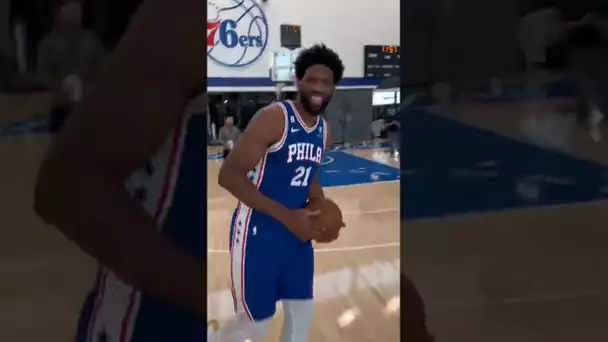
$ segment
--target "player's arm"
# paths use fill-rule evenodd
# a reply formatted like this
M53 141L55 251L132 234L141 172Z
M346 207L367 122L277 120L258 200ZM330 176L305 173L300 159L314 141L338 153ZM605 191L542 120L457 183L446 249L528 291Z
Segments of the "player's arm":
M269 147L281 139L285 125L285 118L280 105L271 105L262 109L256 114L238 140L227 159L223 163L218 176L218 183L235 197L249 207L255 210L266 214L284 223L288 218L291 212L286 207L262 194L248 177L248 173L257 165L267 151Z
M206 74L205 46L202 42L205 4L199 0L146 0L130 23L130 27L83 101L57 138L53 147L40 169L35 192L35 210L44 221L55 226L82 249L118 274L122 279L143 291L156 296L174 305L205 315L205 260L198 260L177 248L166 238L160 234L152 217L137 203L133 201L125 188L125 181L134 170L143 166L167 137L170 129L178 123L191 97L201 90ZM172 19L171 25L158 25Z
M325 197L324 191L319 179L320 169L322 168L319 168L313 180L309 189L309 200L313 200ZM332 137L331 130L326 119L324 125L326 133L325 146L325 150L326 152L333 142Z

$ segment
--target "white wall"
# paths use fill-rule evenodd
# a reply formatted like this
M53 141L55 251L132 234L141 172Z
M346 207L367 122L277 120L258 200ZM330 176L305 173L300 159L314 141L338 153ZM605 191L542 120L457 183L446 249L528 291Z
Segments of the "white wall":
M363 45L399 44L399 0L285 0L269 0L265 3L258 0L215 0L209 3L208 11L209 21L219 16L221 20L242 18L235 29L239 36L260 36L261 40L242 38L241 43L250 43L247 49L238 45L234 48L227 48L218 42L220 29L216 34L214 47L208 49L208 74L210 78L268 78L272 52L280 50L280 41L279 28L281 24L296 24L302 26L302 43L304 47L317 43L324 43L338 52L345 63L345 78L363 78ZM259 55L258 59L250 64L237 67L233 65L241 59L240 65L252 60ZM222 65L213 59L220 61L230 65ZM250 26L254 28L247 34Z

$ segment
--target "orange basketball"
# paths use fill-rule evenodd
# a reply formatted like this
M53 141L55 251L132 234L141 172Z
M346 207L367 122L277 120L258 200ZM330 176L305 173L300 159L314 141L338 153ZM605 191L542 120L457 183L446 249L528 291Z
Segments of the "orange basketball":
M306 208L313 211L320 211L319 215L311 217L315 226L326 228L322 237L316 240L317 242L326 243L336 240L338 238L340 231L345 225L343 221L343 216L341 211L337 204L328 198L314 200L309 202Z

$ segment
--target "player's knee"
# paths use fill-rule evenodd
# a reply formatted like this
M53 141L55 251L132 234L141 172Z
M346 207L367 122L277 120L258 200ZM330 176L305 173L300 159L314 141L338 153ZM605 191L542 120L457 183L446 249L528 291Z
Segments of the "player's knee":
M284 311L285 321L283 327L281 342L304 342L308 341L308 335L312 323L314 306L312 298L308 300L285 300L282 302Z

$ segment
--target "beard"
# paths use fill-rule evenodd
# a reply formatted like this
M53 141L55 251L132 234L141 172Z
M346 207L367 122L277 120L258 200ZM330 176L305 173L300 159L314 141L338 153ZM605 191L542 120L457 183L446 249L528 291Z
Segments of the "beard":
M325 112L325 111L329 104L332 98L332 96L324 97L320 105L311 103L311 96L310 96L303 94L300 97L300 101L307 112L311 114L316 116L320 115Z

